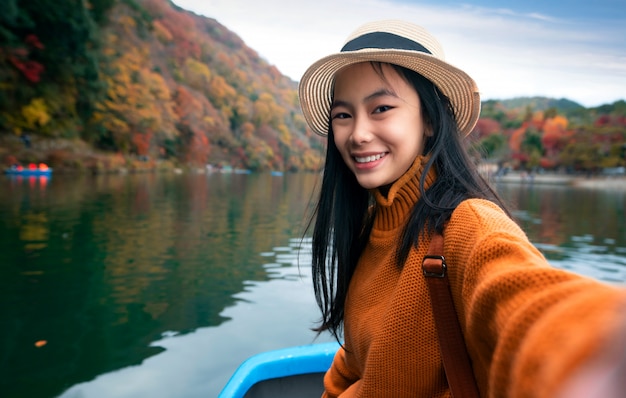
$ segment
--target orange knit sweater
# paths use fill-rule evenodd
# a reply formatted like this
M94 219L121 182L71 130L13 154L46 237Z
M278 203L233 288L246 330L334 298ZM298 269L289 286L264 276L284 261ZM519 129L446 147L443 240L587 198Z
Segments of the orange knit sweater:
M551 267L518 226L496 205L485 200L473 199L462 202L454 212L444 234L444 253L448 266L451 289L482 397L552 397L567 376L599 347L617 327L618 315L626 302L623 290ZM408 213L420 196L418 186L424 159L418 159L409 171L392 186L386 198L376 191L377 211L372 232L351 281L346 301L344 325L345 348L340 348L324 380L326 397L450 397L443 369L429 296L421 269L421 263L429 244L429 238L421 239L418 249L413 249L402 270L394 262L394 253ZM426 185L433 183L430 175Z

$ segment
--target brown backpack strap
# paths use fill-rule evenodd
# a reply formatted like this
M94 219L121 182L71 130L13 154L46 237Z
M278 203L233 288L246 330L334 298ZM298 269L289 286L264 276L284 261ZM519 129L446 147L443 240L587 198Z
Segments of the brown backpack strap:
M460 326L452 297L447 274L447 267L443 253L443 244L444 240L441 234L435 233L431 241L427 255L423 259L423 271L427 284L439 339L439 344L445 371L451 393L453 398L475 398L480 397L462 332Z

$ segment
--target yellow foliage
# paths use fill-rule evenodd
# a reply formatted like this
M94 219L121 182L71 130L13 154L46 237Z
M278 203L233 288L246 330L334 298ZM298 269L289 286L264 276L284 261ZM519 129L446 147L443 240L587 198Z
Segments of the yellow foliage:
M136 23L135 19L128 15L122 15L119 20L120 25L121 25L128 34L132 34L134 30L136 27Z
M173 40L173 36L169 30L165 27L161 21L157 20L153 22L153 27L158 40L159 39L162 42L168 43L172 41Z
M247 97L240 95L239 95L236 100L234 107L234 108L239 116L247 120L250 118L252 105Z
M276 103L272 95L266 92L260 95L258 99L254 103L253 107L254 113L254 122L259 126L265 124L276 127L281 123L281 121L284 117L285 109L278 105Z
M149 69L151 64L149 50L145 48L136 48L131 51L119 52L120 56L110 61L111 69L115 72L104 77L108 88L106 99L96 104L96 110L92 120L108 130L114 138L115 144L119 149L133 149L136 143L132 141L133 134L155 133L162 136L173 136L176 132L174 125L176 118L174 114L170 90L164 78L159 74ZM110 40L115 38L109 35Z
M225 79L221 76L214 76L211 80L209 87L209 96L214 104L218 107L226 105L235 100L237 93L235 89L227 83Z
M214 118L210 116L205 116L202 120L209 126L211 127L215 125L215 121L216 122Z
M321 153L309 148L304 151L302 158L302 165L305 170L319 170L322 166L323 162L322 160Z
M278 127L279 137L279 141L284 145L287 147L291 147L292 136L291 138L291 133L287 127L286 125L281 123Z
M242 133L242 137L247 141L251 140L253 136L255 129L254 125L253 124L249 122L245 122L241 127Z
M169 88L161 75L144 69L142 75L149 90L156 99L163 100L168 100L171 98L171 94Z
M307 127L306 121L304 118L301 114L295 114L293 117L293 122L296 129L297 130L302 131L306 131Z
M183 69L184 76L189 86L197 90L204 91L207 87L211 79L211 72L207 65L192 58L188 58L185 60L184 71Z
M233 115L233 110L230 106L226 105L222 105L219 109L220 115L221 115L226 119L230 119Z
M26 127L32 129L44 126L49 122L50 118L45 100L42 98L35 98L27 105L22 108L21 112L26 122Z

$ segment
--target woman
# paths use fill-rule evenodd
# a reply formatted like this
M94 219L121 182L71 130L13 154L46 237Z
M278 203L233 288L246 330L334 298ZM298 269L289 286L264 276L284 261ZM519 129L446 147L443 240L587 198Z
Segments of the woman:
M314 132L328 137L326 163L313 229L313 269L315 294L323 316L318 331L328 331L344 341L324 379L325 397L450 397L440 351L432 310L421 265L434 233L444 234L444 248L452 295L480 394L489 397L553 396L581 362L592 355L617 327L616 319L625 300L623 290L552 268L509 216L499 198L477 172L464 147L464 136L471 132L480 113L480 98L474 81L465 72L445 62L440 45L428 32L417 26L399 21L384 21L365 24L349 37L341 52L323 58L312 65L301 78L299 93L304 116Z

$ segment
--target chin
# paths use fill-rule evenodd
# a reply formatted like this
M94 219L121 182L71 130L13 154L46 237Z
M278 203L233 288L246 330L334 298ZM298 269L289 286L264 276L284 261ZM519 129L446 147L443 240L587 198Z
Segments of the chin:
M376 178L358 178L357 176L357 181L362 188L367 189L373 189L388 185L391 184L385 180Z

